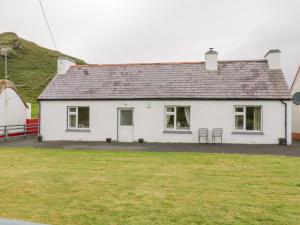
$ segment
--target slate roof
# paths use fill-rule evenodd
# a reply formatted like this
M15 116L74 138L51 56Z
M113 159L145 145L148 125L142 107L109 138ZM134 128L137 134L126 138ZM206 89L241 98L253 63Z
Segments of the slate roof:
M56 75L43 92L38 99L41 100L62 100L97 99L101 100L118 99L290 99L289 90L283 74L281 70L269 70L268 65L266 60L246 60L242 61L218 61L218 71L207 71L205 68L205 62L162 63L136 64L89 65L81 65L71 66L66 74Z

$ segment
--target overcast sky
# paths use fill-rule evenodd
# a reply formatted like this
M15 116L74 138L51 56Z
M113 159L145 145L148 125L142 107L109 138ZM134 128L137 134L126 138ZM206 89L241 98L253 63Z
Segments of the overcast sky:
M150 62L183 61L203 61L205 52L210 47L214 47L219 53L219 59L261 59L269 49L277 48L282 51L282 67L288 82L290 84L300 63L300 0L294 0L142 0L42 0L59 51L83 59L89 63L117 63ZM20 36L48 48L53 47L39 4L38 0L0 0L0 32L15 32Z

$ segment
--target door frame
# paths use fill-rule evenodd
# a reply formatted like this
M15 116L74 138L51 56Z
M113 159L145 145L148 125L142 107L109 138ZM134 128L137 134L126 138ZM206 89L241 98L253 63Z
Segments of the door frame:
M134 107L118 107L117 110L117 142L119 142L119 133L120 123L119 125L120 118L119 120L120 116L120 110L132 110L132 125L133 129L132 134L133 134L133 138L132 143L134 140L134 123L135 125L134 120Z

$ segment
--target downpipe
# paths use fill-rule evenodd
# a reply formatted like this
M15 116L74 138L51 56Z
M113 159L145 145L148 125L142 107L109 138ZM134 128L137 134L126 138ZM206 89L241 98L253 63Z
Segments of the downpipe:
M281 103L284 104L285 110L285 123L284 121L285 125L285 145L287 145L287 103L282 100L281 99Z

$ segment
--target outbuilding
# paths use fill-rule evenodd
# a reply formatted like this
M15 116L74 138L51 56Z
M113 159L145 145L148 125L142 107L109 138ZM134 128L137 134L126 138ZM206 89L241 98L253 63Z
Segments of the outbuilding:
M12 81L6 80L0 80L0 126L23 125L26 123L26 119L30 119L31 117L31 108L30 104L25 103L25 102L21 96L18 92L16 86Z
M198 132L200 128L207 128L209 132L209 142L212 142L211 131L215 128L222 128L223 143L270 144L278 144L278 138L285 138L291 145L291 98L287 84L280 66L280 50L271 50L266 54L264 59L252 60L233 60L219 61L217 52L211 49L205 55L205 62L151 63L125 64L79 65L72 65L63 73L59 72L39 97L40 107L40 132L44 140L104 141L108 138L122 142L133 142L141 138L148 142L176 142L197 143L199 139Z
M296 74L293 82L291 88L291 94L294 98L294 103L296 103L292 105L292 136L294 140L300 140L300 65Z

